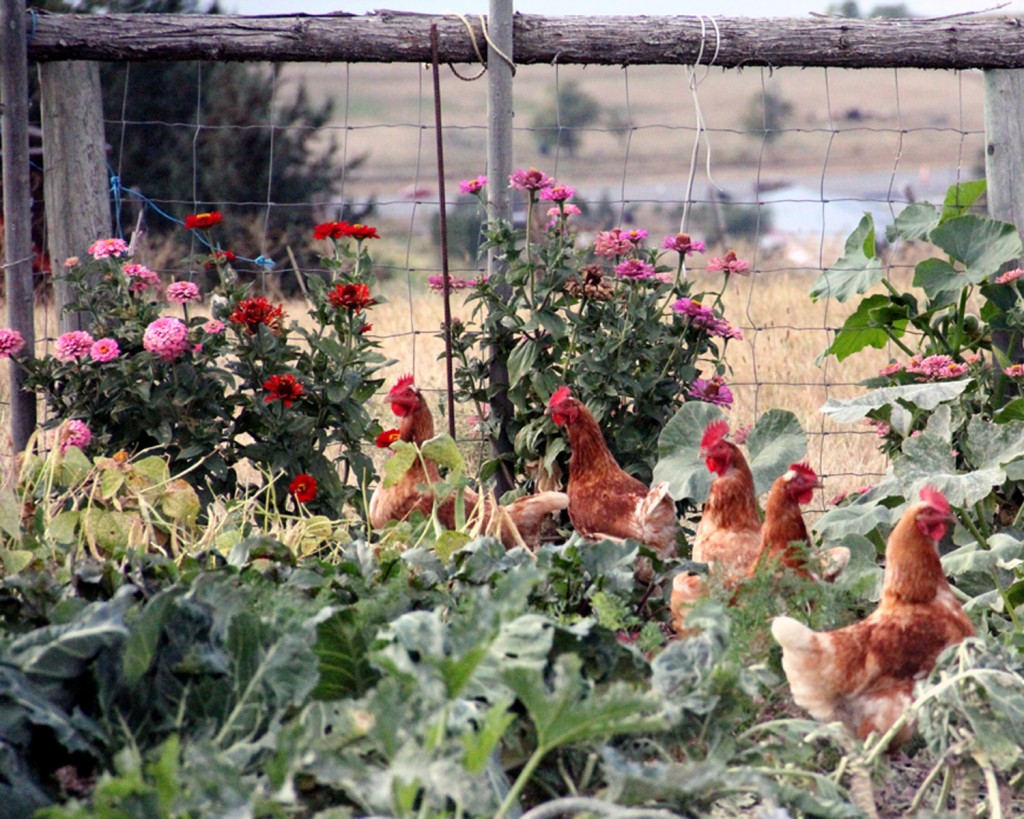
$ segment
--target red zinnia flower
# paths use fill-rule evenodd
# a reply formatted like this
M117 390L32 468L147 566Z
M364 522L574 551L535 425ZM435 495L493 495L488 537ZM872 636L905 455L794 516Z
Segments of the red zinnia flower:
M186 216L185 229L208 229L222 222L223 218L220 212L215 211Z
M344 235L350 236L358 240L373 238L380 238L377 233L377 228L357 223L347 226Z
M266 325L275 335L279 335L281 330L281 322L285 314L281 305L273 305L263 296L241 300L228 318L233 323L245 325L248 333L253 336L258 330L260 324Z
M315 499L317 492L317 484L315 479L310 475L302 473L296 476L289 485L289 492L298 503L308 503Z
M284 375L273 375L262 385L268 392L264 400L268 403L280 399L286 407L290 407L293 401L302 396L304 392L303 386L290 374Z
M333 239L337 239L348 235L345 231L352 226L348 223L335 221L320 224L315 227L313 235L315 240Z
M328 299L335 308L346 308L353 311L360 310L375 303L375 299L371 298L368 285L364 284L338 284L333 291L328 293Z
M235 253L229 249L224 251L214 251L211 255L212 257L210 261L206 262L205 267L207 269L211 269L215 267L216 263L227 264L233 264L237 258Z
M400 440L400 434L398 428L394 428L385 431L378 435L375 442L377 447L382 448L388 448L392 442Z

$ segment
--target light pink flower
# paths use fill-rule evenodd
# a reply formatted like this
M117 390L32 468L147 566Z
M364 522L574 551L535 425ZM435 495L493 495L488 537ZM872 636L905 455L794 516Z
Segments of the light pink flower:
M538 191L544 188L555 184L555 180L551 177L536 169L531 167L528 171L516 170L510 175L510 187L514 189L526 191Z
M743 336L742 331L738 328L731 325L728 321L723 318L717 317L705 327L710 336L717 336L726 339L742 340Z
M58 430L58 446L61 454L65 454L68 448L75 447L84 450L91 441L92 435L91 431L83 421L75 419L67 421Z
M1003 373L1010 378L1024 378L1024 364L1020 363L1017 363L1003 369Z
M71 331L60 336L55 345L55 355L58 360L68 362L89 354L94 341L93 337L87 331Z
M748 424L736 428L732 435L733 442L738 445L743 445L753 428L753 424Z
M633 280L640 280L649 278L653 276L655 272L653 265L638 259L628 259L615 267L616 274L621 278Z
M102 338L94 342L90 349L90 355L93 361L104 363L118 358L120 354L119 346L116 340L112 338Z
M733 402L733 395L721 375L714 375L710 379L696 378L687 394L691 397L715 405L729 408Z
M188 333L187 326L177 318L169 317L162 317L151 323L144 332L143 345L145 349L156 354L167 363L174 361L189 348Z
M607 231L599 232L595 238L594 251L597 255L613 257L621 256L633 249L634 244L620 228L614 228Z
M218 319L211 319L202 324L202 329L207 333L211 335L216 335L222 333L225 328L224 324Z
M7 328L2 328L0 331L0 359L9 358L22 350L26 342L18 330Z
M931 355L920 360L916 355L907 366L905 371L923 376L928 380L943 380L957 378L965 374L969 368L968 364L955 362L949 355Z
M128 249L128 245L123 239L115 238L97 240L88 248L88 252L93 256L93 258L98 260L110 257L119 257L125 254Z
M71 268L76 266L79 264L80 258L77 256L73 256L66 258L63 264L64 268Z
M672 306L673 311L690 318L692 325L698 327L706 327L714 322L717 318L711 308L705 307L698 301L685 297L676 301Z
M638 245L649 236L649 232L644 229L634 229L625 232L624 235L634 246Z
M725 257L713 257L709 259L706 268L707 272L722 272L729 274L749 275L749 263L737 257L735 251L731 250L726 253Z
M195 283L186 281L176 281L167 286L166 295L168 301L184 305L195 302L200 301L201 297L198 286Z
M680 233L673 236L666 236L661 245L661 248L678 252L681 255L691 255L695 252L704 253L706 249L705 243L701 241L693 241L689 235L685 233Z
M474 179L468 180L463 180L459 182L459 188L461 193L466 194L476 194L487 184L487 176L481 175Z
M905 365L895 362L884 367L879 371L879 375L885 377L889 377L903 371Z
M1012 270L1002 273L993 280L996 284L1009 284L1024 276L1024 270L1017 268Z
M129 290L133 292L141 292L151 287L156 287L159 282L159 277L155 272L140 264L128 264L123 267L123 273L129 278Z
M884 437L890 434L892 432L890 425L885 422L869 418L864 419L864 423L873 427L876 433L880 437Z
M546 187L542 189L539 194L539 199L547 201L564 202L575 194L575 189L571 186L559 184Z

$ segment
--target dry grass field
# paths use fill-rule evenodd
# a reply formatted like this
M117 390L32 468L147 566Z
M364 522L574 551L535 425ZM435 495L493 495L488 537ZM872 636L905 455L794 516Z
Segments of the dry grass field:
M852 210L939 196L947 178L976 179L983 148L982 76L979 72L807 70L752 67L741 71L658 66L621 68L528 66L519 68L515 81L515 165L538 167L579 189L586 201L603 200L617 217L650 231L652 240L677 231L690 176L699 110L705 126L693 172L692 200L709 201L715 185L743 201L758 204L761 191L793 183L813 192L807 204L823 213L826 202L849 198ZM282 95L303 81L314 100L334 99L334 119L324 135L334 137L346 169L337 178L339 200L375 200L373 219L385 239L371 249L386 275L381 285L389 303L374 308L374 325L387 355L397 360L387 378L412 370L424 387L440 388L444 380L438 338L442 301L425 288L425 276L441 267L432 232L436 212L437 168L430 69L420 64L289 65L283 73ZM737 425L746 424L771 407L791 408L811 434L809 460L826 478L825 497L869 483L884 467L869 429L836 429L818 410L826 398L857 395L857 383L888 361L887 351L865 353L845 362L814 363L851 306L810 302L807 293L817 273L841 255L845 232L817 229L782 238L759 235L736 246L753 263L754 276L731 281L726 301L728 319L744 328L745 340L730 344L728 359L736 402L732 415ZM442 79L446 182L450 199L457 195L457 181L486 171L486 79L465 83L445 67ZM568 84L600 101L603 117L582 134L577 151L540 155L531 127L534 117ZM792 106L781 135L770 142L745 130L745 117L767 94ZM0 422L6 430L6 372L0 382ZM40 337L53 336L52 316L41 317ZM726 246L709 246L709 255L721 255ZM305 312L297 303L288 309L293 317ZM472 67L460 66L461 75L476 73Z

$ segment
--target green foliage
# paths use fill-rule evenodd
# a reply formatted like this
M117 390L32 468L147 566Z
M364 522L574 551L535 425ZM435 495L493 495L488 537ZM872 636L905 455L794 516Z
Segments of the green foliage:
M61 448L69 441L68 422L77 419L91 429L91 441L82 444L90 453L149 452L169 458L171 471L186 473L207 504L216 493L229 496L236 491L236 467L246 461L275 484L270 504L285 505L292 482L304 474L316 481L312 496L302 499L310 510L334 514L348 501L362 501L362 489L375 477L371 461L361 450L381 429L365 410L365 402L383 382L375 373L388 363L364 333L368 310L374 302L367 290L373 267L359 237L353 250L346 239L331 239L332 253L321 260L330 278L311 277L307 287L310 323L287 322L280 306L253 297L248 286L241 285L217 244L211 254L190 261L216 270L221 283L210 295L211 315L201 315L190 303L175 304L159 295L121 253L75 264L63 274L75 295L67 310L88 312L94 318L86 345L74 355L56 354L37 359L26 354L16 359L27 375L25 384L46 399ZM95 338L116 342L118 353L108 361L90 354L89 345ZM155 329L171 321L184 337L170 346ZM356 480L345 485L335 464L338 458ZM273 384L284 378L285 393ZM155 286L156 275L143 268Z
M558 84L553 102L536 113L530 124L541 156L547 156L556 149L564 149L571 156L575 156L581 141L580 131L597 121L602 111L601 103L596 99L581 89L577 83L570 81Z
M593 247L576 247L572 216L563 210L565 203L541 199L541 184L523 188L527 201L527 226L521 231L504 222L487 225L487 244L504 266L498 276L473 282L469 298L473 314L452 327L457 399L491 406L493 422L500 422L514 447L514 474L551 472L567 458L567 442L544 412L551 394L563 383L595 414L608 444L625 470L648 481L657 456L651 444L698 378L723 374L727 339L739 335L721 316L721 293L691 293L691 284L684 274L686 253L675 255L673 268L661 262L666 251L645 246L646 231L613 230L599 234ZM492 357L508 363L507 409L493 401L504 385L494 383L490 373ZM555 207L558 213L540 233L534 224L539 207ZM641 274L631 277L615 270L633 264ZM493 462L484 469L487 475L504 466ZM544 453L539 469L535 463L538 453Z

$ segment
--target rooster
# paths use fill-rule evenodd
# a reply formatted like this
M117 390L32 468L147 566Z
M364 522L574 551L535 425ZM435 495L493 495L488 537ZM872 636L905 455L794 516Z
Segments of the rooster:
M608 448L598 424L591 412L571 394L570 388L562 385L550 398L547 412L556 425L566 428L571 450L567 490L569 518L576 531L590 540L608 539L619 540L631 538L647 545L663 558L674 556L679 523L674 502L668 494L668 484L663 482L650 487L624 471ZM641 562L637 569L641 579L650 580L650 567Z
M886 733L912 703L914 683L929 674L942 650L974 634L974 629L945 578L936 546L953 518L946 498L934 487L923 488L918 502L910 505L888 538L881 600L876 610L864 620L836 631L817 633L790 617L776 617L772 624L772 635L782 647L782 663L796 703L820 721L841 721L852 734L863 739L873 732ZM895 734L891 748L907 741L914 728L908 723Z
M761 521L758 511L753 478L745 457L736 445L726 440L729 429L727 422L720 420L709 423L702 437L700 454L705 460L708 470L716 475L694 537L692 553L693 560L708 564L709 570L720 574L725 584L730 585L743 576L759 557L761 546Z
M538 547L545 533L553 524L551 516L568 506L568 496L563 492L548 491L521 498L504 507L487 498L481 499L475 491L467 487L463 492L466 520L481 514L481 530L493 534L509 549L521 544L533 549ZM437 500L432 487L442 481L437 464L425 458L417 458L396 485L385 488L379 484L371 499L369 514L370 525L380 530L391 520L405 520L416 510L428 517L438 501L437 518L448 529L456 528L456 500L453 496ZM392 410L399 419L399 439L419 445L434 437L434 423L432 414L422 393L415 387L413 376L401 377L387 394Z
M747 571L751 576L757 571L764 559L771 559L804 577L832 582L843 571L850 559L850 550L842 546L829 549L821 557L809 558L806 550L811 541L799 506L811 502L814 489L823 486L813 469L807 463L791 464L788 471L774 481L765 504L765 517L761 532L761 555Z

